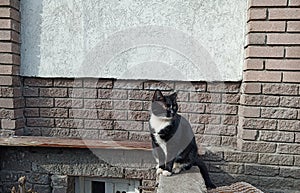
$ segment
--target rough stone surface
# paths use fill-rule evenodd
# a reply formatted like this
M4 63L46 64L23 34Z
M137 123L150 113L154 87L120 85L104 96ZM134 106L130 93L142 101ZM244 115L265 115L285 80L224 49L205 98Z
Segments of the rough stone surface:
M176 192L187 193L206 193L207 191L204 181L204 180L197 167L193 167L192 169L181 173L176 175L176 174L168 177L160 175L159 178L159 182L158 180L159 185L157 191L157 193L172 193Z

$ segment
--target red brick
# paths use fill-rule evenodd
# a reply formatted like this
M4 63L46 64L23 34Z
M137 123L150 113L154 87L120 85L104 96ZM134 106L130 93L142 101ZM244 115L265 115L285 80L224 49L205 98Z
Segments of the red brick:
M271 20L275 19L278 20L295 19L300 19L300 8L272 8L270 9L269 10L269 19Z
M220 93L218 92L234 93L238 93L240 89L240 84L236 83L208 83L207 86L207 91L210 92L215 92Z
M128 120L143 121L148 121L150 117L150 116L149 112L139 111L132 111L128 113Z
M258 132L257 130L253 130L243 129L242 132L242 139L247 140L256 140L258 136Z
M284 32L285 30L285 21L250 21L248 24L248 28L249 32Z
M61 119L55 119L55 127L62 128L83 128L83 120L77 119L68 119L65 118Z
M20 54L20 48L18 44L7 42L0 42L0 52L8 52L13 53Z
M273 131L259 131L260 135L259 139L263 141L276 142L294 142L294 133L292 132Z
M86 88L112 88L113 86L113 80L101 79L84 79L83 82L83 86Z
M14 54L4 53L0 53L0 63L5 64L15 64L19 65L20 63L20 56Z
M278 58L282 58L284 55L284 48L280 47L269 47L265 46L261 47L257 46L248 46L246 49L246 56L247 58L252 57L271 58L270 57Z
M180 102L179 107L180 112L189 113L187 112L194 113L204 113L205 105L200 103L181 103Z
M3 108L14 108L15 106L14 101L15 103L14 98L0 98L0 107Z
M94 99L85 99L84 102L84 107L87 108L105 109L111 109L113 108L113 104L111 100Z
M236 142L236 140L237 142L236 137L230 136L222 136L221 139L221 146L226 146L236 148L237 144Z
M295 97L287 96L284 96L280 97L280 106L283 107L299 108L300 108L300 97L296 96Z
M295 141L296 143L300 143L300 133L295 133Z
M91 139L99 139L99 130L94 130L78 129L70 129L69 137L74 138Z
M66 97L68 96L67 89L68 88L40 88L40 96L45 97Z
M239 106L239 114L240 116L249 117L260 117L260 108L258 107L253 107L243 106Z
M11 18L17 21L20 21L20 15L19 11L15 10L15 9L7 7L0 7L0 17L3 18Z
M264 67L264 60L260 59L247 59L246 61L245 59L244 66L244 70L249 70L253 69L254 70L259 69L263 69Z
M242 89L242 93L249 94L257 94L261 93L262 88L261 84L257 83L243 83L242 86L241 91Z
M144 89L156 90L157 89L163 90L167 91L174 90L175 85L174 84L173 82L168 82L152 81L146 81L148 82L144 82Z
M69 117L72 118L76 118L81 119L79 118L92 119L96 119L98 118L97 114L98 116L97 110L93 109L70 109L69 112Z
M266 60L266 62L265 66L268 71L268 69L273 70L300 70L300 60L273 60L269 59L271 60Z
M205 109L205 113L210 114L237 114L237 106L233 105L228 105L212 104L207 104Z
M47 118L51 117L62 118L67 118L68 116L68 109L58 108L41 108L40 111L40 116L43 117Z
M31 86L36 87L34 86L40 87L44 87L53 86L53 80L51 79L35 78L25 78L24 81L24 85L27 86Z
M0 65L0 74L3 75L12 75L13 73L13 66L11 65Z
M233 162L244 163L256 163L258 159L258 154L256 153L236 152L238 151L228 151L224 152L224 157L225 161Z
M289 0L289 6L300 6L300 1L298 0Z
M282 131L299 131L300 125L300 121L296 120L279 120L278 123L278 129Z
M289 108L278 108L270 107L268 108L262 108L261 111L261 117L264 118L284 119L296 119L297 117L297 110Z
M222 94L222 103L230 104L234 104L238 105L239 103L240 98L240 94Z
M24 116L27 118L28 117L39 117L39 108L25 108L24 112Z
M261 19L263 20L267 18L267 9L265 8L250 8L248 11L248 20L256 20Z
M23 96L27 97L28 96L34 97L35 95L37 97L39 94L39 89L35 87L34 88L30 87L24 87L23 90Z
M27 118L27 126L32 127L54 127L54 119L42 118Z
M266 154L259 154L259 156L258 163L262 164L279 165L293 165L293 156L286 155L282 155Z
M22 119L2 119L1 122L1 128L4 129L10 129L14 130L19 128L23 128L24 126L24 120Z
M202 138L197 138L197 134L196 136L196 140L197 144L203 144L209 146L207 145L212 146L219 146L221 145L221 141L222 137L221 136L211 135L204 135L200 137Z
M238 117L236 116L228 115L224 115L226 116L222 116L222 123L226 125L237 125L238 123Z
M128 93L128 99L139 100L151 100L153 96L154 92L150 91L136 90L130 90Z
M294 84L284 84L280 83L282 84L263 84L263 93L266 94L284 95L297 95L298 93L298 85Z
M175 90L180 91L196 91L200 92L202 91L206 91L206 89L207 83L205 82L189 82L191 83L183 82L176 82L175 85Z
M287 24L287 31L290 32L300 32L300 21L288 21Z
M193 92L191 93L190 94L190 101L195 102L209 102L207 103L216 102L221 102L221 94L213 93L203 93Z
M143 87L143 82L141 81L137 81L133 80L135 81L127 80L116 80L113 85L113 88L116 89L142 89Z
M55 98L55 107L62 107L77 108L82 108L83 106L83 99L79 99L67 98Z
M113 129L113 121L97 120L84 120L84 124L85 128L92 129L99 129L104 130Z
M287 47L286 50L286 57L289 58L300 58L300 47Z
M244 81L265 82L281 82L281 72L267 71L247 71L245 72L244 73Z
M271 6L286 6L287 4L287 0L250 0L250 6L260 6L264 7Z
M151 140L151 136L150 138L149 132L129 132L129 140L134 141L141 141L148 142L146 141L150 142Z
M1 0L0 2L0 6L8 6L13 7L17 9L21 8L20 7L20 2L17 0Z
M283 72L283 82L287 82L300 83L300 72Z
M82 87L83 84L81 79L56 79L58 78L54 79L54 87Z
M257 119L249 118L245 118L240 120L240 126L242 126L244 128L250 129L254 129L261 130L259 129L268 130L275 130L277 127L277 120L271 119Z
M278 45L291 45L300 44L300 34L268 34L267 37L267 44Z
M300 144L278 144L278 153L291 154L300 154Z
M204 124L219 124L220 122L220 117L219 115L203 114L191 114L190 113L189 120L191 123Z
M98 113L98 119L108 119L123 120L127 120L127 111L123 111L119 110L117 111L105 110L99 110ZM146 120L146 117L145 119L147 113L150 114L147 112L148 113L144 112L140 113L136 112L131 118L133 119L131 120L136 120L133 118Z
M133 121L114 121L114 129L117 130L135 131L142 131L143 129L143 122ZM147 129L146 131L148 131Z
M7 30L0 30L0 40L8 41L12 41L16 43L20 43L19 38L19 33L18 35L15 31Z
M247 34L246 38L247 42L246 41L247 45L264 45L266 41L266 35L263 33L249 33L251 34Z
M54 106L53 102L53 98L27 98L26 101L26 107L52 107Z
M209 134L231 136L235 136L237 132L236 126L230 125L225 126L223 125L224 126L218 125L206 125L205 128L204 134Z
M14 94L17 92L15 91L16 89L9 87L0 87L0 98L14 97Z
M128 140L129 132L127 131L123 131L107 130L100 130L99 133L99 137L100 139L111 140Z
M245 141L241 146L242 151L247 152L265 153L275 153L277 145L274 143L262 142L258 142L250 141L252 142Z
M13 85L13 78L10 76L0 76L0 85L5 85L3 86L7 85L8 86Z

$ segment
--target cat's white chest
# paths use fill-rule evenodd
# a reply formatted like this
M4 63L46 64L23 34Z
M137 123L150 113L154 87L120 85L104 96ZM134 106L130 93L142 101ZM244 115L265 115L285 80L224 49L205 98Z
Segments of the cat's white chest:
M171 120L166 119L162 119L152 114L150 120L150 124L153 129L154 129L155 133L157 133L166 127L171 124Z
M156 141L162 149L164 152L166 156L167 154L167 145L165 140L161 139L158 133L163 129L169 125L171 124L171 120L166 119L162 119L152 114L150 120L150 124L152 128L153 128L155 132L154 134Z

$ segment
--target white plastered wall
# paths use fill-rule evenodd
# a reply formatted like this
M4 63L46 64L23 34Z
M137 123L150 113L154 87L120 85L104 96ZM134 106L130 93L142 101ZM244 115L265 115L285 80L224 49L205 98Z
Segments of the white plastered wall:
M237 81L242 80L243 51L246 17L247 0L191 0L187 1L181 0L21 0L21 37L22 41L21 50L21 72L23 76L50 77L92 77L107 78L140 79L203 81Z

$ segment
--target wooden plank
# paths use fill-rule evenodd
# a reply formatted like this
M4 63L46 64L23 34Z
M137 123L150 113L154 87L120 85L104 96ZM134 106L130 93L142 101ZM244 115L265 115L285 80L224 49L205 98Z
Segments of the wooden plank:
M106 141L102 140L76 139L60 138L48 137L26 136L13 136L15 137L0 138L0 146L4 146L27 147L52 147L75 148L80 148L103 149L110 149L131 150L151 150L151 142L145 142L123 141Z

